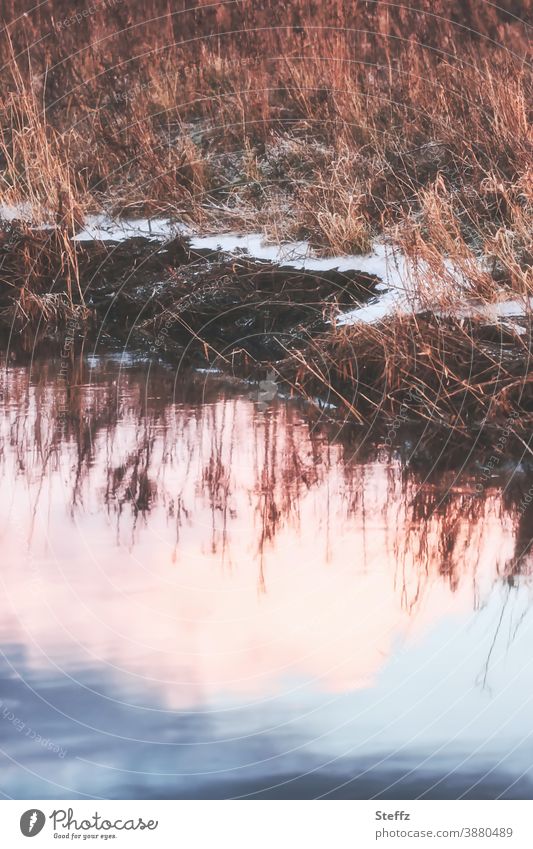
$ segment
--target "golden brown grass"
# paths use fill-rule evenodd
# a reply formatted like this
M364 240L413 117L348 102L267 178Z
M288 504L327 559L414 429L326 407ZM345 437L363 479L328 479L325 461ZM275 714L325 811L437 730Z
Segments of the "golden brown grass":
M201 229L262 229L272 238L308 238L319 253L366 253L376 235L391 238L413 262L415 297L429 310L452 310L469 297L490 303L507 291L526 299L532 294L533 228L530 28L533 0L503 0L497 5L475 0L417 0L416 5L346 0L328 2L256 0L218 3L154 0L141 4L107 0L89 5L58 0L39 5L4 0L4 27L0 35L0 202L28 205L36 220L56 224L55 233L16 243L24 258L23 292L28 308L47 295L51 276L71 306L83 305L77 258L70 240L84 213L104 207L116 212L170 213ZM422 382L452 382L437 402L438 415L449 419L464 391L479 416L492 396L502 412L519 367L505 361L510 373L491 370L478 328L455 321L412 316L381 326L335 331L320 343L343 392L351 372L363 362L368 384L397 397L398 382L424 365ZM518 362L528 372L529 346L518 333L511 343ZM476 345L489 381L461 364ZM309 380L318 367L308 355ZM492 392L495 373L502 386ZM439 357L441 342L450 355ZM43 316L54 304L43 303Z
M417 213L423 204L422 190L440 180L462 206L455 225L470 238L488 226L490 233L513 224L513 213L530 193L531 140L529 114L531 75L526 21L531 12L531 0L496 6L482 2L418 2L417 8L380 2L311 4L308 0L292 0L281 9L275 2L237 2L188 4L101 2L78 22L72 17L90 7L54 0L22 14L12 0L4 4L5 28L0 37L2 92L0 103L4 166L0 196L8 200L22 199L62 217L70 227L79 211L106 203L121 208L167 209L201 222L203 207L236 208L243 202L262 219L278 194L285 196L296 224L320 245L341 251L366 250L370 233ZM280 154L280 139L287 141L285 162Z
M442 425L463 436L477 433L480 425L500 422L522 411L515 428L527 436L533 413L533 379L529 364L532 352L532 326L530 321L524 334L510 328L490 327L480 321L449 318L439 319L430 312L417 315L395 316L380 325L356 325L331 332L279 365L279 373L308 395L325 395L359 421L370 422L403 412L407 421L421 420L433 426Z

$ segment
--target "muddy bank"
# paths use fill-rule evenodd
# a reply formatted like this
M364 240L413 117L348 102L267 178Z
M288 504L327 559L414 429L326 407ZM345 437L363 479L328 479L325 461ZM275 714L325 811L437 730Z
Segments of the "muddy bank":
M287 344L301 346L306 337L324 329L343 311L362 306L380 282L379 276L355 270L306 270L210 248L194 249L186 238L178 235L164 242L143 236L116 241L65 241L59 232L18 230L11 225L0 248L3 284L0 295L1 318L4 325L30 331L43 323L50 332L59 330L70 312L88 328L123 341L133 333L151 337L162 351L180 349L190 357L207 346L230 356L240 351L260 360L284 357Z
M415 421L452 430L457 437L475 439L479 427L500 423L516 412L521 430L528 428L533 410L532 332L528 313L510 323L488 314L454 316L428 311L385 314L377 322L349 321L345 318L363 314L365 305L388 296L383 276L364 270L283 263L192 241L181 233L166 239L139 235L116 238L66 240L59 231L27 229L16 222L4 226L4 239L0 249L2 284L0 292L1 322L5 332L13 332L31 348L39 337L59 341L72 331L100 344L144 351L147 355L202 367L216 366L253 377L269 368L290 394L317 399L356 423L400 416L398 427Z

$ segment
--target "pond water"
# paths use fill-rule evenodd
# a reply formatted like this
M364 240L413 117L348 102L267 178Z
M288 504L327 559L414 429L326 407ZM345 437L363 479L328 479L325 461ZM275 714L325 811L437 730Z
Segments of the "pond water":
M210 798L214 797L353 798L532 797L533 783L533 632L530 540L531 508L523 499L533 480L525 464L507 469L505 479L480 483L480 473L444 471L375 449L366 434L346 440L317 411L221 375L185 371L111 354L72 358L66 378L59 357L12 358L2 367L0 670L0 792L13 798Z

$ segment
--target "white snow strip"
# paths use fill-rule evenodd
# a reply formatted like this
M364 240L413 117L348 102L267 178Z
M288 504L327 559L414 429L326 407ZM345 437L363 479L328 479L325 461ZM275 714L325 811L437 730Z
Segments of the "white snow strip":
M192 236L191 247L198 249L207 249L229 252L244 251L253 258L266 260L296 268L305 268L311 270L334 270L345 271L356 270L378 276L389 285L401 279L405 271L405 262L402 256L386 245L376 244L374 249L370 254L326 257L316 257L306 240L278 245L265 242L263 235L259 233L243 235L228 233L214 236Z
M109 240L118 242L135 237L144 237L165 240L171 238L179 232L186 232L183 226L167 218L114 219L107 215L86 216L85 227L73 238L77 241Z
M359 322L366 323L376 323L396 313L404 313L408 311L408 302L405 294L397 289L389 289L381 297L372 299L372 301L362 306L341 314L336 318L335 322L336 326L347 326L355 324Z
M488 324L501 322L509 326L521 335L526 332L525 328L511 319L523 319L533 311L533 298L524 302L503 300L490 304L464 303L450 310L438 309L434 310L435 314L442 317L468 318L484 320ZM390 289L379 298L348 312L341 314L336 320L336 326L343 326L352 325L358 322L369 323L376 323L394 314L414 314L425 309L422 303L418 302L414 299L409 300L404 291L397 289Z
M188 236L192 249L244 253L251 257L298 269L356 271L375 275L383 281L374 291L383 293L362 306L339 315L336 320L336 326L345 326L359 322L368 323L378 322L395 313L412 313L425 308L412 294L417 289L413 285L412 266L400 252L382 243L376 243L372 252L364 255L321 257L315 255L307 241L296 241L279 245L268 243L262 233L241 234L233 232L215 235L197 236L185 225L169 218L114 218L106 214L87 216L84 228L73 238L77 241L110 240L119 242L134 237L144 237L162 240L170 239L179 233ZM520 332L525 330L512 319L523 319L533 309L533 298L523 302L503 299L493 304L463 303L448 313L441 310L439 314L460 317L479 317L491 322L506 321ZM12 221L17 219L27 221L35 220L31 206L27 203L18 205L0 204L0 220ZM445 260L446 270L457 276L459 284L463 273Z
M33 209L29 203L16 204L0 204L0 220L10 222L16 220L28 221L28 222L33 220Z

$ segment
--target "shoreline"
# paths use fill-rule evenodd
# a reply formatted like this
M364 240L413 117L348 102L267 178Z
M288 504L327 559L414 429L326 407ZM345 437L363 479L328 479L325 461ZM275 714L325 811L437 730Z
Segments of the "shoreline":
M445 312L437 301L433 310L394 295L399 282L389 281L386 260L378 255L345 258L344 262L294 258L280 264L274 260L291 252L282 245L263 249L272 258L254 257L245 250L220 249L228 237L196 238L180 234L130 235L106 239L70 238L70 265L65 264L64 234L57 230L40 231L11 221L9 242L3 248L4 290L0 322L7 333L25 338L26 348L42 338L60 339L64 351L71 326L90 338L134 346L175 363L251 373L270 369L293 393L322 398L357 423L372 421L377 412L394 418L408 405L410 418L453 430L459 438L472 438L479 422L504 421L513 410L524 432L533 417L533 346L530 308L526 299L522 314L519 301L509 299L494 305L482 302L470 310L451 304Z

